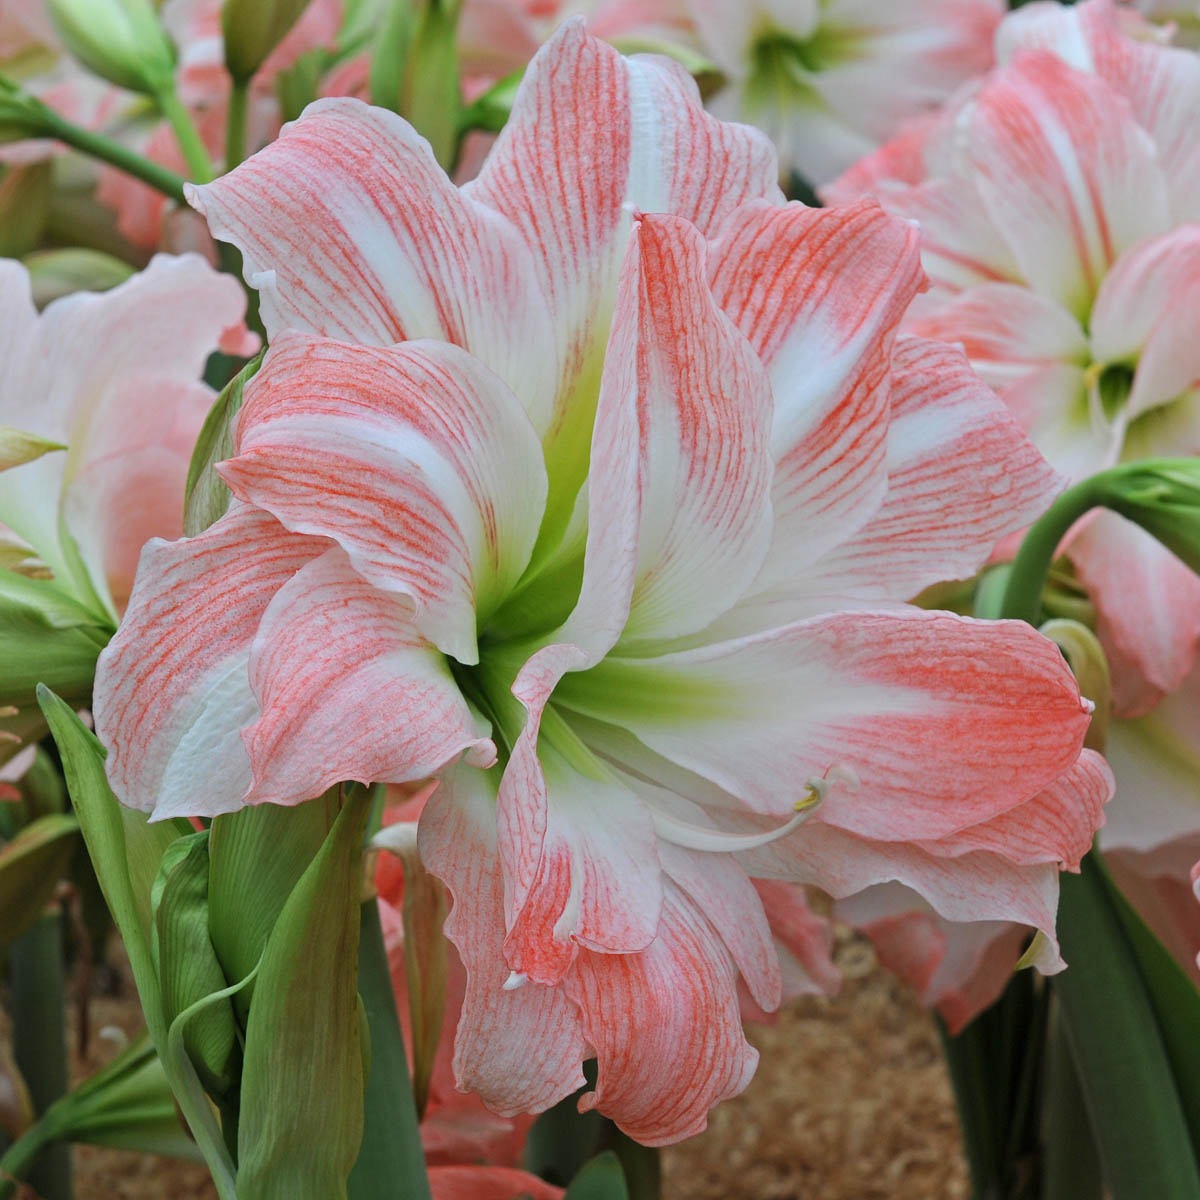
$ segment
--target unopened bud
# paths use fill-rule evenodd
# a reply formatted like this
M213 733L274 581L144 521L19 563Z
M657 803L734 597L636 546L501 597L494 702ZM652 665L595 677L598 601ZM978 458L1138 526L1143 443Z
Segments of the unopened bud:
M174 63L174 52L150 0L47 0L49 10L62 40L71 54L98 76L127 89L155 96L160 95L171 86Z
M222 25L227 69L236 81L243 82L249 80L297 22L307 7L309 0L225 0L222 11Z
M1115 511L1145 529L1195 571L1200 572L1200 458L1153 459L1121 465L1106 473L1104 502Z

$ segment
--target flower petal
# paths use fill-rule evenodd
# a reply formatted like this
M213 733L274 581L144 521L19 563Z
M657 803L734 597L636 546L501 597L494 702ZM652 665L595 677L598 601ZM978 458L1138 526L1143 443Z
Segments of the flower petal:
M856 791L833 787L818 812L822 819L866 836L889 840L936 837L991 817L1026 800L1072 765L1078 755L1090 713L1056 647L1021 622L979 622L942 613L900 608L889 612L849 612L813 618L742 639L641 659L609 658L588 673L566 675L555 693L555 704L624 727L662 756L709 780L759 813L790 816L810 778L823 776L834 766L849 767L861 781Z
M776 529L772 553L759 584L765 587L791 574L868 517L883 494L887 404L887 372L893 335L921 280L916 231L886 214L871 201L840 209L815 211L796 204L779 209L760 203L739 208L714 243L710 272L714 295L767 365L775 398L772 450L777 464L772 497Z
M888 431L887 492L881 509L858 534L811 566L804 586L813 592L906 600L936 582L970 577L985 562L1000 538L1029 524L1045 510L1064 482L1027 440L995 395L977 378L958 349L935 342L906 338L899 341L893 358L892 419Z
M1200 578L1149 534L1117 514L1105 510L1094 514L1070 540L1067 552L1098 610L1098 632L1112 668L1115 707L1120 716L1136 716L1147 711L1162 695L1174 691L1193 668L1200 648Z
M641 953L629 955L602 955L584 950L562 986L579 1007L584 1035L597 1052L596 1089L580 1099L581 1110L598 1108L631 1137L645 1145L660 1145L681 1140L701 1131L707 1125L707 1110L719 1101L744 1090L753 1074L759 1055L744 1039L737 1002L736 973L730 955L711 926L675 887L667 885L659 936Z
M967 151L986 210L1011 247L1029 283L1083 318L1106 271L1118 255L1141 238L1163 231L1169 222L1165 181L1150 138L1138 124L1123 97L1098 78L1073 70L1049 52L1027 51L988 80L966 117Z
M251 643L265 608L277 590L306 563L329 547L327 540L292 535L267 514L238 504L201 536L170 543L154 539L145 547L125 619L99 659L93 703L97 734L109 750L106 767L114 791L125 804L162 818L170 816L213 816L241 808L251 782L251 770L240 732L260 715L246 672Z
M386 348L355 346L288 331L276 340L261 370L248 385L237 428L238 455L218 468L237 494L272 513L292 530L331 537L344 547L355 569L376 586L413 599L415 627L446 653L465 663L478 662L475 628L515 583L527 564L544 510L546 482L538 439L518 401L501 380L470 355L447 343L417 342Z
M562 1200L563 1189L550 1184L524 1171L509 1167L466 1165L447 1165L429 1167L429 1184L433 1200Z
M546 301L533 274L529 253L507 221L458 191L438 166L427 143L407 123L391 113L347 98L315 101L266 148L212 184L188 189L189 200L206 218L215 237L234 243L242 252L247 280L261 292L263 317L271 337L288 327L378 347L420 337L447 341L467 349L496 371L520 397L540 428L549 420L558 370Z
M467 971L467 984L456 1039L454 1067L460 1089L478 1091L490 1108L502 1115L542 1111L584 1085L581 1064L588 1050L576 1008L561 989L530 983L507 991L504 986L510 972L503 953L504 928L502 884L498 867L493 786L482 772L460 765L449 772L422 812L418 836L422 861L447 884L454 901L444 931L457 948Z
M372 586L355 573L342 549L333 548L301 569L279 589L264 613L251 650L249 678L263 714L243 736L255 776L250 802L285 804L312 797L340 780L403 783L426 779L464 751L482 767L495 762L495 747L481 734L442 657L414 630L409 603Z

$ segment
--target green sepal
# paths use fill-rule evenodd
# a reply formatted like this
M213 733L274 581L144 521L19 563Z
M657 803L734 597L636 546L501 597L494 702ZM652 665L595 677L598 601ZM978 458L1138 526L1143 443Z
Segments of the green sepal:
M104 292L128 280L133 275L133 268L121 259L97 249L74 246L30 252L21 260L29 271L32 296L36 306L41 309L54 300L79 291Z
M623 1170L615 1151L606 1151L588 1162L574 1178L566 1192L564 1200L629 1200L629 1194Z
M174 64L174 51L163 29L151 0L47 0L48 11L66 48L91 72L120 87L154 96L171 87Z
M272 805L253 806L213 819L209 843L208 927L213 946L226 979L244 979L259 962L277 921L297 883L326 840L337 814L337 788L316 799L291 808ZM246 1019L254 989L249 987L235 996L234 1006L240 1020Z
M230 457L234 450L233 423L243 403L244 384L258 371L263 356L261 352L244 366L219 394L208 414L198 436L189 467L185 490L183 527L185 536L193 536L205 530L226 512L231 498L230 490L214 469L215 464Z
M34 924L53 896L61 880L67 873L78 842L79 825L73 815L62 813L40 817L24 828L0 850L0 950L5 950Z
M307 7L310 0L225 0L221 14L226 66L235 81L248 82L292 28Z
M255 986L246 1029L238 1143L238 1200L292 1200L299 1196L341 1199L362 1138L364 1086L357 977L363 837L370 808L369 793L352 788L326 841L291 893L267 942Z
M1200 572L1200 461L1193 458L1178 459L1153 459L1121 465L1104 474L1112 476L1106 488L1108 506L1149 532L1195 571Z
M163 999L164 1015L168 1024L197 1001L229 986L210 940L208 923L209 833L205 830L179 838L165 851L151 894L153 925L151 946ZM230 1000L210 1005L190 1023L184 1033L185 1048L206 1091L212 1096L224 1096L232 1086L237 1029Z
M71 699L86 700L90 695L96 659L114 631L111 623L61 590L53 581L37 578L0 568L0 682L0 705L14 705L19 708L31 706L38 682Z
M168 1026L150 946L151 889L165 851L176 840L193 832L185 820L168 820L149 824L144 814L124 808L109 789L104 769L105 750L66 702L42 685L36 696L58 747L70 795L98 882L123 940L151 1036L161 1055L168 1050ZM163 1060L172 1091L210 1170L221 1200L236 1200L233 1166L211 1107L191 1063L173 1063Z

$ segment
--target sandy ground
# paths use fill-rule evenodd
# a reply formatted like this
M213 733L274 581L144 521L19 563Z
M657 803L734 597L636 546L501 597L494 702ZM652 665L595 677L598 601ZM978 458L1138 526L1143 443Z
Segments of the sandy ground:
M762 1054L758 1073L747 1092L714 1111L708 1131L664 1155L664 1200L965 1200L968 1192L952 1098L932 1024L902 985L878 969L869 946L845 935L839 939L838 961L847 977L841 995L831 1000L806 998L789 1006L774 1026L752 1028L749 1035ZM84 1147L76 1150L78 1200L216 1200L203 1166ZM140 1021L135 999L128 994L95 1002L95 1028L110 1025L132 1033ZM94 1040L95 1065L112 1055L111 1043Z

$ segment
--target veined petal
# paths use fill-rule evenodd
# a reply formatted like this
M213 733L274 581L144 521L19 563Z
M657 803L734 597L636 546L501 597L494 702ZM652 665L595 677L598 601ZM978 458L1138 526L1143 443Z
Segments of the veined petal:
M937 837L1001 813L1029 798L1068 768L1078 756L1090 711L1056 647L1020 622L979 622L942 613L899 608L885 612L852 612L816 617L750 637L637 660L610 657L590 672L565 676L555 693L555 704L626 728L654 751L718 785L760 814L789 815L807 780L842 765L859 776L858 789L832 788L818 812L822 820L883 841Z
M559 370L545 297L534 275L530 254L508 222L454 187L436 162L427 142L395 114L345 98L315 101L266 148L212 184L189 189L189 200L206 218L215 237L234 243L242 252L247 280L260 290L264 320L272 339L284 328L296 328L348 341L383 347L407 339L428 338L452 342L475 354L511 386L541 429L549 419Z
M968 153L985 206L997 228L1003 233L1031 285L1079 316L1084 316L1106 271L1119 254L1141 238L1163 231L1169 223L1166 185L1149 135L1138 125L1126 101L1103 81L1068 67L1052 54L1029 50L988 80L967 115Z
M902 338L893 358L892 418L888 429L886 497L878 514L849 542L834 549L805 573L803 584L809 591L907 600L935 582L969 577L987 560L997 541L1038 517L1065 483L1034 448L991 390L977 378L958 349L921 339Z
M653 823L641 802L605 770L552 714L553 734L563 751L542 739L547 699L575 646L553 646L540 653L546 667L523 670L512 690L528 714L500 783L497 806L497 838L505 883L506 955L512 970L545 984L557 983L575 960L580 945L611 954L639 951L655 938L663 896Z
M1022 866L1055 861L1067 870L1078 871L1081 858L1090 850L1097 830L1104 824L1104 807L1114 794L1114 775L1102 755L1086 748L1072 767L1029 800L990 819L922 845L932 853L949 856L976 850L990 851Z
M290 528L336 539L357 571L378 587L412 598L416 628L446 653L465 663L475 663L477 612L486 615L519 577L529 559L545 504L545 473L536 432L508 387L479 361L452 344L424 341L383 348L356 346L289 331L279 338L251 383L237 425L237 456L219 468L236 493L269 511Z
M562 990L531 982L509 990L503 986L511 973L504 956L504 903L497 857L494 786L483 773L461 765L449 771L421 814L418 838L422 860L448 887L454 900L444 930L458 950L467 972L467 984L455 1044L454 1068L460 1089L477 1091L491 1109L504 1116L541 1111L580 1088L584 1082L581 1065L588 1048L576 1008Z
M837 992L841 983L841 973L832 961L833 933L830 920L811 911L803 886L778 880L754 879L752 883L758 895L775 941L781 969L783 1003L801 995L825 994L831 995Z
M764 1011L774 1011L782 1001L782 978L771 929L758 893L742 867L732 855L697 851L660 842L659 854L664 870L714 928L732 957L755 1003Z
M768 367L775 400L772 447L777 469L772 494L776 529L772 552L760 582L763 587L790 575L866 519L883 496L887 401L886 377L894 332L922 280L915 229L885 214L874 202L866 201L837 210L811 210L795 204L780 209L761 203L744 206L731 217L712 248L710 272L715 299L745 335Z
M1067 552L1098 609L1098 632L1112 666L1115 708L1121 716L1137 716L1147 711L1163 695L1176 689L1194 666L1200 644L1200 578L1151 535L1115 513L1104 511L1093 514L1069 543Z
M429 1184L433 1200L562 1200L563 1189L552 1185L529 1173L512 1167L472 1165L444 1165L429 1167Z
M255 776L250 803L288 803L312 797L340 780L411 782L427 778L464 751L481 767L495 762L495 747L480 731L441 656L414 630L409 603L369 584L353 570L342 549L333 548L301 569L279 589L263 614L251 651L248 677L263 714L243 735Z
M528 245L555 318L562 373L557 414L548 436L552 457L572 458L587 445L592 409L576 391L594 371L605 339L633 212L670 212L708 232L742 201L753 196L780 200L774 151L758 130L718 122L704 112L694 82L679 65L662 58L623 59L613 48L585 33L582 19L567 22L530 63L510 118L477 179L464 189L472 200L493 207L514 223Z
M978 850L953 858L941 857L915 845L873 841L816 820L786 839L739 856L752 875L805 881L840 899L880 883L897 881L922 896L939 915L952 922L997 921L1013 922L1040 930L1047 937L1034 963L1046 975L1064 968L1055 934L1059 871L1055 864L1019 866L1001 856Z
M573 641L577 627L605 631L606 651L619 631L624 641L685 635L700 629L735 602L759 568L770 538L771 462L767 448L772 396L764 371L749 345L712 301L705 282L705 245L695 228L672 216L645 216L637 222L622 273L593 438L589 492L589 527L581 598L561 637Z
M241 731L259 717L259 708L246 673L251 643L270 598L303 566L330 546L326 540L290 534L267 513L237 505L200 536L169 543L154 539L145 546L125 619L98 661L94 700L95 730L109 750L106 767L114 791L124 803L162 818L170 816L213 816L241 808L251 782L251 765L242 744Z
M1094 360L1100 362L1137 365L1127 403L1130 418L1177 398L1200 382L1200 343L1190 316L1200 304L1200 225L1186 225L1157 238L1148 239L1121 256L1101 286L1089 323Z
M583 950L562 987L579 1007L584 1035L597 1052L597 1087L580 1100L581 1110L595 1108L615 1121L622 1130L644 1145L662 1145L700 1132L707 1125L707 1110L721 1100L743 1091L753 1074L759 1055L744 1039L738 1009L734 963L718 935L688 899L668 883L659 935L645 950L633 955L602 955Z

